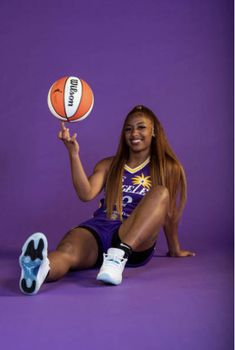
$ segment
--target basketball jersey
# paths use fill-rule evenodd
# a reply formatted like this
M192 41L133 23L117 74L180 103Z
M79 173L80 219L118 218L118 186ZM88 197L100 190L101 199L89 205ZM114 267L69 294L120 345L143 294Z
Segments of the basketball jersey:
M150 157L144 163L133 169L126 165L124 167L124 171L122 181L122 204L123 208L122 215L123 219L127 219L138 204L145 194L149 191L151 187L150 166ZM94 213L94 217L99 216L106 216L106 210L105 201L103 198L100 202L100 208ZM117 219L120 217L115 209L112 215L112 219Z

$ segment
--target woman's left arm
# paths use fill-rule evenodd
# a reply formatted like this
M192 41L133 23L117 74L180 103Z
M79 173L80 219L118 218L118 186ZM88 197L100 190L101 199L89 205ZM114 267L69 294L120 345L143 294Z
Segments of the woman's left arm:
M178 237L178 221L177 223L168 221L163 227L167 242L169 251L168 251L167 255L171 257L184 257L195 256L195 253L187 250L183 250L181 249Z

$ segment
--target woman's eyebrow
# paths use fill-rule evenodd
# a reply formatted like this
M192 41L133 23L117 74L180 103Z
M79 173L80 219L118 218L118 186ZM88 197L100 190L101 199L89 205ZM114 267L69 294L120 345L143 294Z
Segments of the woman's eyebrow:
M140 121L142 122L137 122L136 125L144 124L147 122L144 121ZM126 124L126 126L132 126L136 124L128 124L130 123Z

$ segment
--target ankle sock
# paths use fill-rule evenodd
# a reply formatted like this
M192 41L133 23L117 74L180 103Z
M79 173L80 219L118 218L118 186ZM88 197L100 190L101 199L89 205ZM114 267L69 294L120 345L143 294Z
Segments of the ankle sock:
M129 257L132 253L132 248L127 244L120 241L120 242L117 243L112 247L117 248L123 250L125 252L124 257L126 259L130 258Z

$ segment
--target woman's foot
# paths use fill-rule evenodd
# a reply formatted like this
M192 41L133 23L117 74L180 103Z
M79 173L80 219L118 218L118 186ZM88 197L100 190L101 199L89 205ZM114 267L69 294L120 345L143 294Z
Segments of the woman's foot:
M27 239L22 248L22 253L19 258L19 262L21 269L21 276L19 284L20 290L25 294L29 295L33 295L37 293L45 280L47 276L50 269L49 262L47 257L48 251L48 245L46 236L42 233L34 233Z
M109 248L106 255L105 253L103 263L99 272L97 276L97 280L110 284L117 285L121 284L122 280L122 274L126 264L127 260L124 256L125 252L121 249L115 248Z

